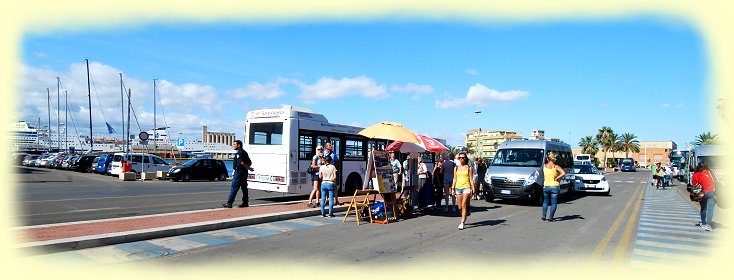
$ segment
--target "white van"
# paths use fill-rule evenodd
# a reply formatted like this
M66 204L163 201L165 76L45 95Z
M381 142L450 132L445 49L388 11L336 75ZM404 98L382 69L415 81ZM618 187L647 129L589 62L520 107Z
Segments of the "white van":
M172 167L161 158L155 155L144 153L115 153L110 164L111 167L109 173L114 176L118 176L122 171L122 160L124 159L129 163L131 163L131 171L136 173L145 172L151 172L162 171L166 172Z
M723 169L723 165L725 154L725 150L719 145L700 145L694 147L692 152L688 154L688 172L686 180L688 187L692 187L692 176L697 165L702 161L706 161L710 169L714 171L718 176L718 178L724 180L721 175L726 176L727 171Z
M569 144L543 140L517 140L503 142L492 160L485 176L485 182L489 185L485 190L485 199L490 202L496 198L505 199L513 199L528 200L541 205L543 197L542 192L543 179L544 181L542 166L546 159L548 152L555 152L557 156L556 163L564 169L567 174L560 180L561 194L569 193L573 187L575 176L574 176L572 151Z

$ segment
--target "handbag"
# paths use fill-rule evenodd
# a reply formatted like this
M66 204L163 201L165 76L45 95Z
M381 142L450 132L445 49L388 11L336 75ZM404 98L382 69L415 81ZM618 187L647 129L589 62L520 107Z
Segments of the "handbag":
M691 188L690 191L689 198L690 196L691 201L697 202L702 200L703 199L705 194L701 185L699 184L697 184Z
M317 173L318 172L318 168L313 168L313 166L309 165L307 171L306 171L307 173L312 175Z

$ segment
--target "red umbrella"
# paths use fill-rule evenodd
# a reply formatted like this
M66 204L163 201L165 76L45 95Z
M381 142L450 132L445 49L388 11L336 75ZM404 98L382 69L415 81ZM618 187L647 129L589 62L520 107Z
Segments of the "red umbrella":
M386 147L386 151L397 151L406 153L411 152L423 152L427 151L432 152L438 152L449 151L446 147L438 141L430 137L420 134L416 134L416 135L420 141L417 144L398 141L392 143Z
M420 145L425 148L426 151L433 152L441 152L448 151L448 148L435 139L432 138L421 134L415 134L418 136L419 140L421 140L419 144Z

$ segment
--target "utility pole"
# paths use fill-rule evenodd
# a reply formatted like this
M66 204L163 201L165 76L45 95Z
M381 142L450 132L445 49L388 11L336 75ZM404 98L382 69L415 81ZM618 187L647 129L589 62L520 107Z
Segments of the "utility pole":
M122 73L119 73L120 77L121 100L121 107L122 135L123 136L122 140L126 139L125 127L124 110L124 93L123 84ZM123 150L125 153L126 146L125 141L123 144Z
M158 79L153 79L154 83L153 94L154 92L154 126L153 130L154 150L154 155L157 151L157 147L158 135L157 131L156 114L156 80Z

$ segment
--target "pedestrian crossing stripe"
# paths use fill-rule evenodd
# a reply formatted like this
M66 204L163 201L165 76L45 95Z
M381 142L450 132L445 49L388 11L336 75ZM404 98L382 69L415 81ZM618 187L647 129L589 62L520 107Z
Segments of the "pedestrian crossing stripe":
M341 223L341 220L309 217L295 219L226 229L202 233L197 233L185 235L142 241L78 250L28 257L40 260L55 260L62 259L68 262L90 262L104 264L111 264L139 260L152 259L204 247L228 244L248 239L264 237L275 235L290 231L308 229Z
M700 221L700 213L686 200L677 193L673 187L664 191L649 184L645 184L644 202L640 213L637 234L630 259L630 264L634 267L638 266L643 267L649 264L670 265L679 265L701 256L706 256L713 247L717 234L716 232L707 232L695 225Z

